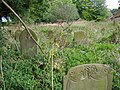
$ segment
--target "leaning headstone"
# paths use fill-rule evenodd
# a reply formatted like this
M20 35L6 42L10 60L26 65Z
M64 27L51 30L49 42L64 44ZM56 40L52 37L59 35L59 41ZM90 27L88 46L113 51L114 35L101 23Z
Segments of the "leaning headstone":
M86 36L84 32L82 31L76 31L78 32L74 32L74 38L76 43L79 44L83 42L86 38Z
M18 41L19 41L19 37L22 31L23 30L17 30L15 33L15 40Z
M19 38L20 42L21 50L22 54L26 57L34 57L37 53L37 46L33 39L32 38L26 30L25 30L23 31L22 31ZM33 37L37 42L38 40L36 34L31 30L30 31Z
M63 82L63 90L112 90L112 71L113 71L108 65L98 64L84 64L86 65L81 65L74 67L69 70L67 75L65 77L64 75Z

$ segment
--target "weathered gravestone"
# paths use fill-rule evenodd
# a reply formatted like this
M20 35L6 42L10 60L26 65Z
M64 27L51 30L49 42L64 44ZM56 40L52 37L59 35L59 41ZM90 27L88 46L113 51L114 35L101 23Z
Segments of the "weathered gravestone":
M22 31L23 30L17 30L15 33L15 40L18 41L19 41L19 37Z
M86 38L86 36L84 32L82 31L76 31L78 32L74 32L74 38L76 43L79 44L83 42Z
M25 30L21 32L19 39L20 41L21 51L25 57L34 57L37 53L37 45L36 44L32 38L26 30ZM30 31L33 37L37 42L38 40L36 34L31 30Z
M112 70L109 66L101 64L84 64L86 65L81 65L74 67L69 70L67 75L64 77L63 82L63 90L112 90Z

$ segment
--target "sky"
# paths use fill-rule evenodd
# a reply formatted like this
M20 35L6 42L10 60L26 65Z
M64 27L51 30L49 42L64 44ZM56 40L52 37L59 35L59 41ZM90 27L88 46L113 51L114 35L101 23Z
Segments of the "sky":
M118 9L119 3L118 5L118 0L106 0L106 5L108 5L108 8L111 9Z

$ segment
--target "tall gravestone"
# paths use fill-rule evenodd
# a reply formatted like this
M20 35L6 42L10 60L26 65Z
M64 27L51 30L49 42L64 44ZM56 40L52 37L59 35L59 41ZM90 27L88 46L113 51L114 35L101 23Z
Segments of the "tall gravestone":
M37 53L37 46L33 39L32 38L26 30L22 31L19 38L20 42L21 51L25 57L34 57ZM38 40L36 34L31 30L30 31L33 37L37 42Z
M84 64L86 65L81 65L74 67L69 70L67 75L65 77L64 75L63 82L63 90L112 90L112 70L108 65L98 64Z
M84 32L82 31L76 31L78 32L74 32L74 38L76 43L79 44L83 42L86 38L86 36Z

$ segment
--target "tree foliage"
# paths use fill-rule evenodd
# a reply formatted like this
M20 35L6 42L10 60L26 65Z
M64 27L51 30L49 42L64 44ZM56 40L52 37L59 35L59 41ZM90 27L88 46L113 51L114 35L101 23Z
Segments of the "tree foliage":
M112 9L111 12L113 15L117 13L118 9Z
M22 17L22 18L27 19L32 19L33 21L38 20L36 21L42 22L40 21L48 22L52 20L53 22L56 19L61 19L65 20L66 18L70 20L73 20L77 18L78 17L77 13L79 13L80 18L82 18L86 20L102 20L106 18L108 14L108 11L105 4L105 0L4 0ZM0 4L0 8L2 15L4 14L8 14L10 13L9 9L8 9L2 4Z
M107 17L107 12L108 14L107 8L105 4L105 0L73 0L74 4L75 3L79 13L80 17L87 20L102 20Z
M50 19L55 21L60 20L69 21L74 20L79 18L79 15L77 9L73 3L71 2L73 1L69 2L71 1L67 2L68 1L66 0L66 2L62 2L65 0L60 0L62 1L57 1L52 5L50 13Z
M33 0L5 0L16 12L23 15L23 14L27 13L28 10L33 2ZM3 14L7 14L11 12L10 11L2 2L0 6L1 7L1 11L5 13Z
M39 22L44 21L49 21L47 20L48 18L50 6L50 1L48 0L34 0L33 4L32 5L29 10L30 10L30 13L32 17L34 20L38 20Z

